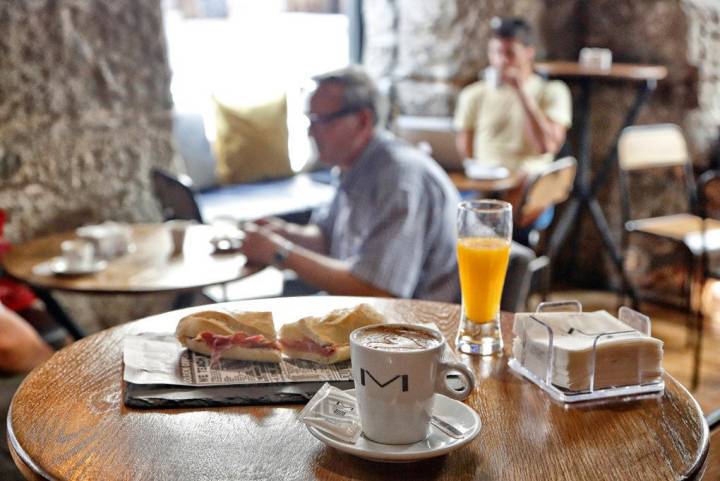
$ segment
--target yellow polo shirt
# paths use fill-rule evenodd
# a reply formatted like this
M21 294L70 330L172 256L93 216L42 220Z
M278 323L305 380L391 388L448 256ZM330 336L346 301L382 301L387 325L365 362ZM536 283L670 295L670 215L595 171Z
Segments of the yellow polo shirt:
M486 84L483 80L469 85L462 90L458 99L454 121L455 127L458 131L474 129L474 155L478 160L496 165L502 165L512 169L521 169L532 171L553 161L553 154L536 154L524 126L525 114L517 93L508 85L493 86ZM524 92L536 102L542 112L555 122L566 127L571 126L572 112L572 104L570 92L566 84L560 81L546 81L534 73L523 85Z

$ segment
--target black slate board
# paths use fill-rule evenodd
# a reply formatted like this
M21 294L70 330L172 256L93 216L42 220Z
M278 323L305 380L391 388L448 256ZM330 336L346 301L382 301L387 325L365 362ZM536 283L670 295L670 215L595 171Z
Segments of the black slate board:
M248 405L263 405L297 403L306 403L326 382L304 382L294 383L193 387L172 385L138 384L124 382L124 402L127 407L152 409L161 408L208 407L219 406ZM352 389L355 384L351 381L332 381L328 383L342 390Z

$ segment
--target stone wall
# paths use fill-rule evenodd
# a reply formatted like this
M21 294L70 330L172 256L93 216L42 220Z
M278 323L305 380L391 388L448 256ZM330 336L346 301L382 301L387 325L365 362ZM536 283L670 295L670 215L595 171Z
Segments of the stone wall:
M5 165L0 183L0 207L8 211L7 239L18 242L40 235L109 219L130 222L159 220L160 216L149 185L149 169L153 166L172 166L170 75L165 45L160 0L18 0L0 3L0 123L0 164ZM86 301L75 301L73 308L85 313L83 317L129 319L143 310L135 306L132 314L95 299L96 315Z
M612 0L535 0L504 1L500 0L431 0L420 2L397 0L365 0L366 63L372 74L390 84L397 111L417 115L451 115L459 88L474 80L487 63L485 49L488 38L488 24L492 15L523 15L534 27L538 35L538 58L574 60L583 46L610 47L617 62L664 64L670 71L641 113L637 123L674 122L686 131L696 167L704 167L711 140L716 138L720 118L720 3L713 0L655 0L651 2L619 2ZM597 86L593 93L592 142L593 167L597 167L607 153L613 138L635 96L636 85L618 83ZM597 269L597 258L591 254L601 249L597 230L586 221L579 232L579 255L573 263L574 280L587 285L615 284L617 280L606 258L606 270ZM664 177L642 178L633 198L634 214L643 216L677 212L685 207L684 197L676 190L666 189ZM621 224L617 180L614 172L599 197L615 236L620 241ZM569 139L572 145L578 145L572 131ZM653 246L643 246L639 251L652 250Z

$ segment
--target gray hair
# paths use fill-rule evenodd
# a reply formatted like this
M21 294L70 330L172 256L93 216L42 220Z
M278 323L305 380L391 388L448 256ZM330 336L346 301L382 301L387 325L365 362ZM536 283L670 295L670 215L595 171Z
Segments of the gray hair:
M359 110L367 108L373 113L374 124L378 124L378 118L379 102L380 95L375 83L362 67L356 65L352 65L344 68L312 77L319 87L325 84L335 83L344 86L342 100L342 109L349 110Z

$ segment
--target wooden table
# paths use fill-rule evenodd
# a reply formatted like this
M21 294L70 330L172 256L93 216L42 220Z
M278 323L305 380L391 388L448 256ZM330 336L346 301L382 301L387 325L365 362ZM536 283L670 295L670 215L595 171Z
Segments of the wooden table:
M609 226L597 199L598 191L605 183L617 160L617 145L622 129L635 123L640 110L656 87L657 82L667 77L667 68L659 65L652 65L613 63L610 69L590 68L575 62L561 61L535 63L535 70L546 77L557 78L580 84L580 94L573 117L573 127L579 134L578 164L574 188L570 199L559 220L549 241L547 251L550 258L555 258L571 229L579 229L582 209L587 209L600 235L606 250L629 290L629 294L635 303L637 299L636 293L628 281L624 270L622 254L613 237ZM635 101L629 109L622 124L618 130L600 167L591 179L590 136L591 98L592 88L595 83L632 83L638 85ZM571 256L575 255L577 249L571 248ZM570 237L577 240L580 235L575 235Z
M620 479L657 480L698 479L708 452L708 428L697 403L675 379L666 375L666 391L661 398L594 407L563 408L534 385L509 371L506 356L489 358L461 356L463 361L474 370L478 383L467 403L482 416L482 432L472 443L445 456L411 464L384 464L367 461L333 450L314 438L296 418L300 405L161 410L135 410L122 404L122 338L130 333L171 331L189 309L155 316L98 333L65 348L28 376L13 399L8 419L8 439L16 463L28 479L159 480L239 479L286 480L430 479L451 480L601 480ZM460 306L420 301L320 297L286 298L228 303L234 308L250 310L272 310L277 324L366 300L392 319L436 323L450 340L458 324ZM503 315L503 333L508 341L511 316Z
M61 253L60 245L62 241L76 237L74 231L46 236L16 246L3 258L3 266L9 275L32 286L47 305L52 314L77 338L82 337L82 333L67 316L49 293L54 290L88 294L123 294L188 293L211 285L222 284L242 278L260 270L255 266L247 266L245 256L238 254L227 254L213 255L213 248L210 242L213 232L211 226L199 225L190 227L187 233L183 255L171 256L172 246L170 236L162 224L131 225L134 250L128 254L109 261L107 268L95 274L79 276L56 276L36 268Z

